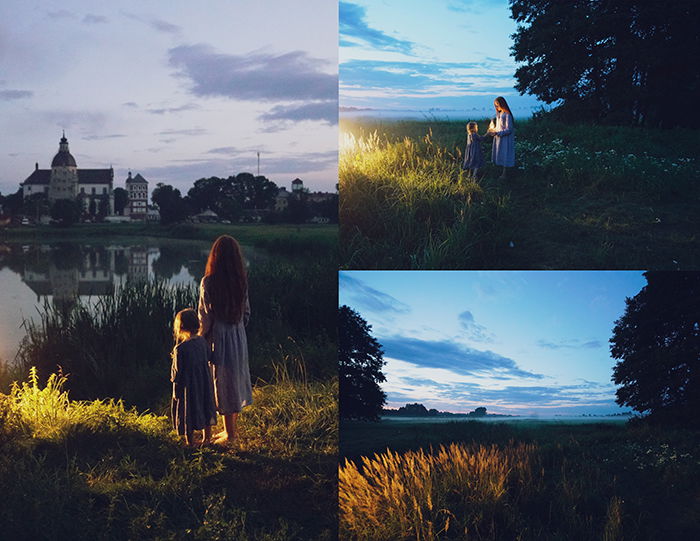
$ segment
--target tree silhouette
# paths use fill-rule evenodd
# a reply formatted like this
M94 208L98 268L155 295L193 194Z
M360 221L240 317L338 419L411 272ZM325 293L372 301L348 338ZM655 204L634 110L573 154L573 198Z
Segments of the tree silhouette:
M664 421L693 422L697 424L700 417L700 272L646 272L647 285L634 297L626 299L626 309L624 314L615 324L611 341L612 358L619 359L613 371L613 381L621 386L617 391L617 403L650 414L650 418Z
M596 119L605 122L659 126L696 126L700 116L697 108L680 114L669 114L673 107L668 101L672 97L674 103L693 103L700 90L700 73L691 59L700 56L700 39L696 30L700 22L700 3L695 0L678 0L670 7L662 2L641 2L630 0L574 0L563 2L548 0L510 0L511 16L518 24L511 51L516 61L524 64L515 73L517 91L533 94L546 103L556 103L561 117L576 120Z
M386 399L386 395L378 384L386 380L381 368L385 363L381 346L370 333L371 327L359 314L347 306L342 306L338 312L339 387L340 416L347 419L352 418L358 419L377 420Z

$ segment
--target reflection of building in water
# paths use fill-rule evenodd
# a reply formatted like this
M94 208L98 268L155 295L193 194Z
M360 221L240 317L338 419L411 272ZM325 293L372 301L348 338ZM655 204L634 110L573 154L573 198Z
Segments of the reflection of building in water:
M149 251L146 247L142 247L132 247L128 249L128 279L135 281L148 281L149 262L148 259Z
M77 296L97 296L112 295L114 291L115 276L126 274L126 280L148 280L150 263L149 256L153 254L154 249L141 246L118 248L110 248L82 247L67 255L60 253L60 249L53 249L48 246L41 246L37 252L37 262L33 264L26 264L21 278L37 296L37 302L42 297L53 296L53 303L64 305L73 301ZM118 258L127 263L119 273L116 267Z

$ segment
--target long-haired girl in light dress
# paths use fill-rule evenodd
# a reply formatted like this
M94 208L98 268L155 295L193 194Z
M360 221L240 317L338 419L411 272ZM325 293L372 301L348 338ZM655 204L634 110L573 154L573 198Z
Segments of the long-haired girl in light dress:
M513 116L505 98L499 96L494 101L494 106L497 113L494 126L489 128L487 134L494 137L492 148L492 160L495 165L504 167L499 180L506 179L507 168L514 167L515 163L515 129Z
M210 358L213 374L216 406L224 421L224 429L217 437L213 443L233 443L237 436L237 417L242 408L252 403L252 389L249 371L247 339L245 328L250 316L250 306L248 298L247 277L242 253L238 243L232 236L224 235L216 239L212 246L207 262L204 276L201 281L198 313L201 324L201 333L206 339L211 350Z

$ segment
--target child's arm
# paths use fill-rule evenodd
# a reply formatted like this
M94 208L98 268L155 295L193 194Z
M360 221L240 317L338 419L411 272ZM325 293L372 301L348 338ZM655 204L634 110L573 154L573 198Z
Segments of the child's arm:
M181 385L182 377L182 361L181 354L176 346L172 353L171 375L170 380L173 384L173 397L175 398L181 395L180 389Z

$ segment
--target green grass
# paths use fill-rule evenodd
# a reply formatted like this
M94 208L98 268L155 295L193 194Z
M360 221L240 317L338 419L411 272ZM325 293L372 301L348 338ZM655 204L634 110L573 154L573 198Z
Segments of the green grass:
M340 473L341 539L377 539L519 539L523 540L656 539L680 540L696 538L700 533L700 453L700 434L697 430L651 427L641 424L517 424L470 421L443 423L342 422L341 427L341 468Z
M664 131L582 125L570 126L545 120L518 122L516 129L516 170L507 181L496 180L501 169L487 164L480 179L473 180L460 170L465 134L464 122L435 121L363 121L342 121L340 166L341 265L345 268L472 269L555 269L559 268L650 269L686 269L700 266L700 224L696 219L695 203L700 195L700 169L697 158L700 138L697 130ZM489 159L491 139L483 143L484 154ZM487 122L481 121L479 130L484 133Z
M309 539L329 540L336 538L337 399L337 382L310 382L281 370L272 382L254 387L254 404L245 410L240 419L241 441L238 451L216 449L190 450L183 447L171 430L167 418L126 408L122 402L112 400L72 401L63 389L65 378L53 374L45 387L40 385L34 371L27 382L15 385L9 395L0 395L0 489L4 499L0 511L0 536L4 539L207 539L264 540Z
M321 249L334 250L337 244L338 229L337 225L243 224L226 225L222 224L180 224L170 225L130 223L126 224L78 224L67 229L49 226L28 226L0 228L0 240L15 241L36 241L57 240L78 242L83 241L92 241L96 236L104 240L118 241L127 243L136 237L147 238L163 238L212 241L221 234L227 234L233 236L243 244L265 248L282 246L286 249L290 249L290 244L296 250L310 246Z

